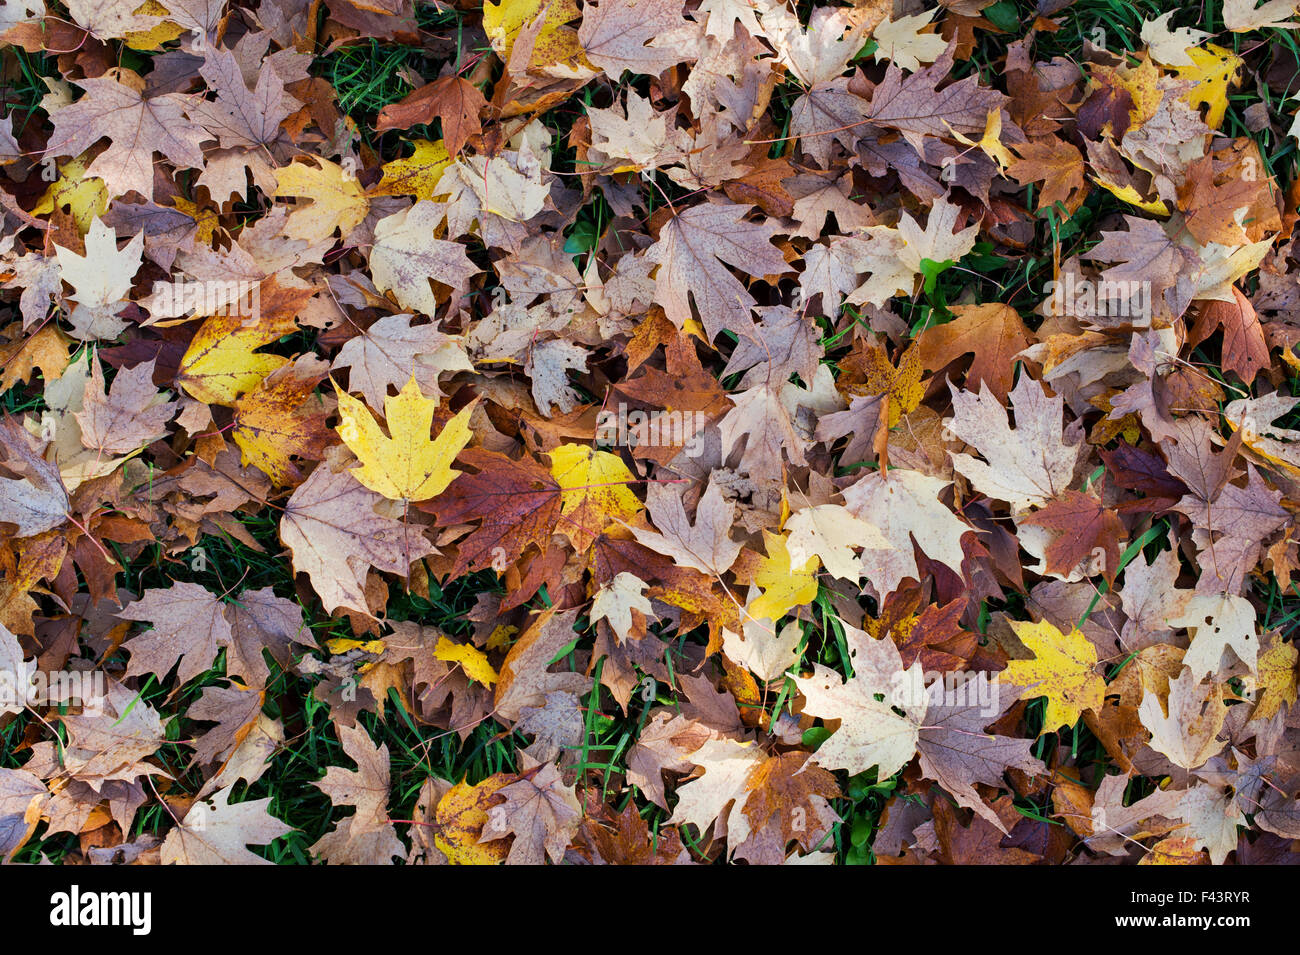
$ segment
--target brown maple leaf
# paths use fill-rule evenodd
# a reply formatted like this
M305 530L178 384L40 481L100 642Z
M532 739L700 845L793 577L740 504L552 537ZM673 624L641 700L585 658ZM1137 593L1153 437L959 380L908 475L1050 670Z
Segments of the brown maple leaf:
M519 779L501 788L498 793L505 801L488 812L488 822L483 827L480 842L497 840L513 833L514 837L507 859L507 864L540 865L548 858L556 865L561 862L581 820L581 807L572 789L564 785L559 771L554 764L546 763L530 772L530 760L524 758L521 762L523 773Z
M759 764L745 782L749 795L744 799L742 810L751 828L749 837L735 845L735 854L753 864L779 864L785 861L788 844L793 841L805 851L810 851L821 843L838 817L826 801L842 795L833 774L815 765L808 765L807 754L791 752L773 756Z
M1186 179L1179 189L1179 203L1185 214L1185 228L1202 245L1213 242L1233 246L1243 245L1246 237L1241 224L1237 221L1238 213L1245 211L1252 203L1260 183L1229 175L1224 183L1216 185L1212 157L1205 156L1189 165Z
M1013 147L1019 158L1008 167L1008 172L1023 186L1037 181L1044 184L1037 197L1038 210L1050 207L1061 201L1070 210L1086 190L1083 157L1075 146L1055 136L1049 136Z
M280 538L292 552L294 569L307 574L328 613L342 606L363 613L369 613L365 596L367 573L370 566L404 576L413 562L435 551L418 526L401 520L401 508L360 484L347 470L336 472L323 463L299 486L285 506L280 525Z
M166 425L178 410L178 403L165 401L166 396L157 391L152 382L155 365L152 361L119 371L106 394L102 365L97 359L91 363L91 375L85 386L81 411L75 413L84 446L110 454L132 453L166 434Z
M625 70L646 74L655 75L686 58L680 47L662 41L662 35L687 24L681 15L681 5L673 0L600 0L585 6L577 37L589 61L617 80Z
M376 133L394 129L405 129L417 124L430 124L435 117L440 120L446 150L452 156L457 155L470 138L481 133L482 128L480 115L488 103L475 85L458 75L439 78L417 89L400 101L387 105L380 110L375 126Z
M951 310L956 317L953 321L925 329L917 340L922 366L927 369L937 371L966 354L975 355L964 381L966 389L974 390L983 382L1000 401L1004 401L1014 381L1016 356L1034 342L1035 338L1014 308L998 302L981 305L952 306Z
M1004 95L980 85L976 77L968 76L937 90L938 85L950 76L953 65L952 47L926 68L908 75L891 63L883 80L873 92L866 118L870 123L898 130L918 152L923 152L926 137L949 137L955 132L977 137L982 137L990 110L1000 109L1008 100Z
M1120 540L1127 535L1116 511L1105 506L1099 498L1091 494L1070 490L1022 519L1019 523L1044 527L1058 533L1047 549L1047 569L1049 573L1068 575L1081 564L1089 561L1089 573L1099 569L1111 585L1119 568Z
M210 667L219 649L229 645L234 637L224 613L224 605L218 597L200 585L189 583L175 583L169 588L147 590L141 598L116 613L121 619L151 623L152 630L128 641L125 646L131 655L127 675L134 676L146 673L164 676L178 663L177 684L184 684Z
M457 460L478 470L459 474L446 491L424 506L435 513L439 525L445 527L477 521L478 525L470 535L459 542L456 562L451 572L453 577L490 567L501 572L519 559L531 544L546 550L561 515L561 489L550 470L528 456L517 460L480 448L463 449Z
M1202 303L1196 320L1188 334L1188 345L1195 346L1208 338L1217 327L1223 331L1222 356L1223 367L1234 372L1247 384L1252 383L1259 372L1269 367L1271 360L1262 325L1253 305L1243 292L1234 285L1232 289L1233 301L1210 301Z

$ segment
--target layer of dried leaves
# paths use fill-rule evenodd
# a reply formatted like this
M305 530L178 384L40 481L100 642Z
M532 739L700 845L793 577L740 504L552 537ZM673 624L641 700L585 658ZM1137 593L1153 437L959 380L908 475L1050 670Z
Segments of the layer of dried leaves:
M7 76L20 49L58 68L37 108L0 120L4 320L0 320L0 657L10 688L0 722L24 721L0 768L0 849L9 858L33 837L72 833L92 861L244 862L295 825L247 793L284 749L290 714L264 708L273 673L309 681L347 757L314 784L345 812L311 850L326 862L827 862L843 855L864 784L887 804L871 844L877 862L1253 862L1285 859L1300 836L1296 650L1261 595L1294 590L1300 450L1292 390L1300 319L1294 195L1272 177L1254 138L1223 133L1229 88L1264 75L1275 51L1255 33L1246 59L1166 15L1146 24L1138 52L1036 56L1063 3L1043 4L980 73L971 54L994 30L982 0L945 0L938 10L872 0L796 12L780 0L564 0L455 4L456 28L422 32L412 0L7 0L0 12ZM395 819L391 754L365 728L395 697L432 739L494 722L520 742L514 765L487 778L427 779L407 820ZM367 40L424 47L442 66L360 128L315 66L338 49ZM477 572L491 579L456 634L387 613L395 600ZM194 582L208 540L233 540L284 569L273 587ZM70 670L108 675L97 706L38 698L31 675ZM1233 33L1294 26L1291 3L1230 0L1222 18ZM183 709L199 788L181 784L156 755ZM632 728L615 753L585 747L596 714ZM125 569L152 553L174 582L140 588ZM311 628L332 615L357 638L319 645ZM244 518L273 513L279 550L250 535ZM1246 118L1277 143L1286 137L1262 102ZM161 800L169 822L142 835L136 814Z

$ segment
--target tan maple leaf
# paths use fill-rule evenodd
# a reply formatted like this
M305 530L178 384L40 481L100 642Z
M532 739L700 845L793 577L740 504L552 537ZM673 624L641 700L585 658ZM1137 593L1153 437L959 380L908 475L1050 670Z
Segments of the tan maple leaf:
M846 769L852 776L875 766L880 779L893 775L915 756L920 728L924 723L929 700L899 690L915 685L922 671L919 659L905 670L896 645L889 639L876 640L863 631L845 624L846 642L849 647L854 674L846 683L836 671L815 663L812 676L794 678L808 715L840 721L840 726L814 753L815 762L828 769Z
M1189 770L1198 768L1223 748L1225 742L1217 738L1229 711L1223 702L1221 687L1212 681L1202 681L1186 667L1178 678L1170 681L1167 701L1163 701L1151 690L1147 690L1139 708L1140 718L1151 734L1150 746L1169 758L1176 765Z
M155 361L151 360L118 372L106 393L101 362L96 358L91 365L91 378L86 382L81 410L75 413L84 446L110 454L120 454L133 452L166 434L166 425L178 410L178 403L167 399L166 394L158 392L153 383Z
M1012 428L1004 405L984 386L978 394L953 388L953 416L946 426L959 438L977 449L985 458L984 462L967 454L951 454L954 468L979 490L1018 509L1043 504L1065 491L1073 481L1075 467L1082 452L1082 438L1070 439L1068 430L1063 430L1063 399L1058 396L1049 397L1043 386L1023 374L1009 395L1016 422Z
M513 834L513 838L506 864L541 865L548 857L554 865L560 863L582 817L581 807L572 789L564 785L558 768L552 763L545 763L534 773L529 772L529 761L526 756L521 762L522 778L497 790L504 802L490 810L479 841L488 842Z
M199 145L210 136L203 128L185 118L183 98L178 94L165 94L147 98L142 95L143 81L129 72L119 72L125 83L108 75L74 81L87 92L82 99L53 111L50 118L55 128L50 140L59 155L78 156L104 137L110 145L93 160L85 173L103 179L110 196L120 196L134 190L149 201L154 197L154 152L161 153L178 168L203 168L205 161Z
M332 368L349 370L349 390L360 392L371 407L382 407L391 390L399 390L414 377L425 396L438 401L444 396L438 381L443 374L474 370L460 337L443 333L436 324L414 325L411 314L397 314L384 317L344 343L333 362Z
M802 508L788 519L785 526L788 533L787 547L792 565L803 565L813 556L817 557L828 572L837 577L856 582L861 578L863 571L862 564L855 556L854 549L859 547L886 551L894 545L875 527L855 516L845 505L832 503Z
M115 231L96 217L85 237L85 254L81 255L56 244L55 249L61 278L73 287L77 307L67 316L74 336L82 339L115 338L126 328L126 323L115 315L124 305L133 277L140 266L145 237L139 233L122 250L117 249Z
M405 850L388 815L387 806L390 796L390 760L388 746L374 744L362 727L337 726L337 730L344 752L359 766L355 772L336 766L327 767L324 777L314 783L336 805L355 806L355 814L342 820L311 847L311 851L320 853L330 862L369 860L369 864L381 864L405 855Z
M684 39L680 29L688 25L681 15L681 6L673 0L600 0L585 7L578 33L578 40L588 60L616 80L626 71L655 75L685 59L693 58L691 53L684 49L680 39L674 43L666 34L675 34Z
M935 11L926 11L910 16L904 16L895 21L887 16L871 33L879 46L873 55L877 62L889 60L903 70L915 71L924 63L932 62L947 50L947 40L936 32L922 32L932 19Z
M413 207L383 218L374 227L374 241L370 253L370 267L375 286L381 292L392 291L401 306L431 316L437 312L438 302L429 282L430 278L460 294L466 288L469 278L481 270L469 260L462 244L433 237L445 214L438 205L428 200L420 200Z
M962 536L973 529L957 518L948 507L939 501L938 496L949 486L949 482L910 470L894 468L888 471L869 474L843 491L846 509L855 517L876 529L890 545L886 548L864 547L861 559L861 572L881 596L892 593L905 577L919 578L912 541L930 558L946 565L959 574L965 557L961 542Z
M651 485L647 491L646 507L658 532L633 526L632 531L639 543L672 558L677 564L720 576L732 566L743 545L731 539L730 532L735 516L735 506L724 500L719 485L710 484L697 505L694 524L688 519L679 490L670 485Z
M294 569L307 574L328 613L342 606L365 614L369 611L364 595L368 569L372 567L405 576L413 562L435 551L432 545L421 533L418 526L401 521L402 506L389 501L360 484L345 470L336 472L320 464L288 500L280 525L280 538L291 551Z
M215 791L208 799L196 801L186 814L168 834L162 846L162 864L205 865L268 865L272 863L248 850L248 844L266 845L294 829L268 813L270 798L230 804L230 788Z
M182 582L165 589L159 588L146 591L141 598L116 613L122 619L152 623L152 630L129 640L125 645L131 656L126 675L132 676L148 673L164 676L179 662L176 675L179 683L185 683L211 666L220 648L231 644L233 636L230 625L224 614L224 605L218 597L200 585Z
M755 303L739 280L728 271L724 262L757 277L780 274L788 270L784 259L770 242L774 227L745 221L746 206L706 203L692 207L671 218L663 227L658 241L646 254L658 267L655 279L655 297L673 323L682 328L692 318L691 301L692 297L710 340L727 328L742 337L752 337L754 322L750 311Z
M594 597L589 617L593 622L600 619L606 619L620 641L630 639L633 627L633 610L647 618L654 617L653 609L649 600L644 594L647 584L633 573L622 571L598 590Z

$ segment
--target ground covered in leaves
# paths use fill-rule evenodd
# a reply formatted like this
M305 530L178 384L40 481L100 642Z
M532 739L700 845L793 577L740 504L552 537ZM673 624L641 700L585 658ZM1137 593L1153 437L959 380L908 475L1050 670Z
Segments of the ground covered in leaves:
M1279 863L1299 860L1300 718L1297 703L1300 284L1293 125L1300 59L1293 0L1230 0L1167 12L1152 1L668 0L63 0L3 0L0 35L0 859L70 863Z

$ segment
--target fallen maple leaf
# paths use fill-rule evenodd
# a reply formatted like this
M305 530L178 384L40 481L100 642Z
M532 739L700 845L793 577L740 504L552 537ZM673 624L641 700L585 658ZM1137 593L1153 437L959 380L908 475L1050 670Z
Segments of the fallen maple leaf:
M232 437L241 450L241 464L256 466L280 485L301 482L302 474L292 458L319 459L323 453L329 433L325 426L326 412L314 387L328 375L329 368L324 362L310 355L303 355L292 364L273 371L254 388L235 401Z
M882 597L894 591L906 577L921 577L914 557L913 540L927 556L960 574L964 557L961 539L971 528L956 517L937 497L948 486L948 482L905 469L891 469L887 472L871 473L843 491L847 510L856 518L875 529L889 545L883 549L865 545L861 559L861 573Z
M966 454L951 454L954 468L983 492L1008 503L1015 509L1044 504L1067 490L1081 452L1081 441L1069 441L1062 427L1063 399L1048 396L1043 386L1023 375L1009 396L1015 413L1015 427L1010 426L1005 408L985 386L977 394L953 389L953 416L948 426L953 433L984 454L986 463Z
M561 517L562 489L552 472L528 457L516 461L483 449L470 447L461 452L459 461L477 469L474 473L460 473L444 492L426 506L433 510L443 527L473 521L481 522L471 534L459 542L453 576L491 566L500 570L520 559L528 546L547 547Z
M780 620L789 610L812 602L816 597L818 590L817 573L821 563L815 554L796 567L790 556L786 538L764 530L764 538L767 554L754 574L754 583L763 590L761 595L750 604L750 610L758 619Z
M116 314L122 307L133 277L140 266L143 247L143 236L138 235L121 250L117 248L114 230L95 217L85 238L86 254L81 255L57 245L55 249L61 278L74 287L77 308L68 316L74 336L83 339L116 338L127 326Z
M412 562L432 553L434 549L417 527L381 510L385 499L360 484L349 471L332 472L327 465L319 465L286 503L280 526L280 538L291 551L294 569L307 574L328 613L342 606L368 614L365 596L366 575L370 566L405 576Z
M392 291L402 306L430 315L437 313L437 300L429 284L430 278L459 292L479 269L471 262L461 244L431 237L444 215L435 204L427 200L420 200L414 206L380 220L374 228L374 240L370 253L370 265L376 288L381 292Z
M356 178L339 165L315 156L315 162L295 162L276 171L276 197L297 197L304 200L294 207L285 225L285 235L314 244L331 238L337 229L344 241L368 214L370 203Z
M147 98L142 96L143 81L129 72L121 73L125 83L106 75L75 81L87 94L79 101L61 106L50 115L54 128L52 140L61 155L77 156L105 137L110 145L92 161L86 173L103 180L111 196L120 196L134 190L147 200L155 198L153 152L160 152L178 167L201 168L206 164L199 145L209 136L203 128L184 118L184 99L175 93Z
M334 830L326 834L311 847L311 851L322 853L327 861L381 864L406 854L387 812L390 784L390 760L387 745L374 745L365 730L359 727L339 726L338 733L344 752L359 766L355 772L335 766L328 767L324 777L314 783L336 805L355 806L355 814L342 820Z
M1228 712L1218 686L1212 682L1198 682L1198 676L1186 668L1177 679L1170 681L1168 698L1164 705L1154 692L1145 692L1139 711L1143 723L1152 733L1151 746L1166 756L1176 765L1186 769L1195 769L1223 748L1224 743L1217 738Z
M27 537L56 528L67 522L70 500L57 467L41 457L41 444L12 418L0 418L0 445L5 451L4 466L19 477L0 477L0 522L16 525L18 537Z
M966 389L973 390L979 385L986 385L1000 402L1004 402L1014 380L1017 355L1034 343L1034 337L1013 307L999 303L989 303L984 305L954 306L950 309L956 318L951 322L927 328L917 339L920 362L926 369L938 371L967 354L975 356L964 378Z
M556 865L560 862L581 818L581 807L571 788L563 785L559 771L554 764L546 763L534 773L526 773L520 780L501 787L497 792L506 801L489 813L479 841L484 842L515 835L506 860L514 864L540 865L548 858Z
M1268 0L1261 6L1256 6L1257 0L1225 0L1223 7L1224 26L1232 32L1246 32L1252 30L1269 28L1276 29L1300 29L1300 25L1287 19L1295 14L1295 4L1290 0Z
M735 508L723 500L721 489L712 483L700 498L693 526L687 516L680 496L672 486L652 485L647 491L646 508L659 532L633 527L632 532L640 543L673 559L675 563L719 576L729 569L743 546L730 538L729 531L734 519Z
M643 595L647 584L629 572L619 572L613 580L598 590L593 600L590 617L592 621L606 619L620 640L627 640L631 636L634 610L646 617L654 616L651 602Z
M116 613L123 619L151 623L153 630L128 641L125 648L132 654L126 675L134 676L149 672L163 677L177 663L177 680L183 684L208 669L216 658L218 650L234 641L231 626L224 614L224 604L213 594L201 586L191 583L175 583L169 588L146 591L141 598Z
M663 42L663 35L685 24L679 3L670 0L600 0L585 7L578 33L578 41L590 62L617 79L625 69L638 73L657 74L688 57L679 47Z
M931 22L933 10L910 16L902 16L896 22L887 16L873 29L872 36L879 45L873 55L877 62L888 60L903 70L916 71L923 62L931 62L944 53L948 45L946 40L937 33L920 32Z
M691 300L692 296L710 341L724 330L731 330L742 338L753 337L752 297L722 263L730 264L754 276L777 275L788 269L782 255L770 243L774 227L744 221L746 206L724 204L695 205L670 219L664 226L658 241L646 254L659 268L655 278L656 297L669 319L681 329L692 319Z
M863 631L848 626L844 627L855 674L845 683L838 673L816 663L810 677L794 677L794 682L805 699L804 713L841 722L839 727L813 756L818 764L829 769L846 769L852 776L876 765L879 778L892 776L915 755L920 727L924 724L928 702L896 691L915 682L921 675L919 662L905 670L896 646L889 640L875 640ZM895 712L895 706L903 710L903 716Z
M443 427L436 438L431 438L430 433L437 404L422 396L418 383L412 377L397 396L385 398L385 417L389 432L386 436L366 406L336 386L342 422L338 429L340 435L362 464L348 472L363 485L392 500L423 501L439 495L459 472L451 468L451 463L473 436L468 424L474 405L465 407Z
M254 351L294 331L297 326L289 316L265 316L252 322L237 314L225 314L208 318L195 335L181 359L176 380L191 396L206 403L233 405L239 395L252 389L270 373L290 363L284 356Z
M1076 201L1086 187L1084 176L1085 168L1083 157L1074 145L1056 137L1047 137L1043 139L1016 145L1014 149L1018 156L1008 167L1008 172L1022 185L1038 182L1044 183L1037 197L1037 209L1049 208L1060 202L1070 209L1072 200Z
M1112 583L1119 569L1120 541L1126 534L1117 513L1103 504L1096 496L1075 491L1066 491L1063 497L1049 502L1043 507L1020 520L1021 525L1037 525L1058 533L1047 549L1047 572L1066 576L1084 562L1095 560L1096 568L1089 564L1089 571L1098 570Z
M440 78L419 88L398 102L389 104L380 110L375 126L377 133L393 129L406 129L414 125L431 123L436 116L441 122L443 137L448 154L453 156L459 153L467 140L481 132L480 112L488 105L481 92L468 80L458 76Z
M557 529L571 540L575 549L584 550L604 529L617 520L628 520L641 510L641 502L631 490L633 476L619 457L610 453L575 444L563 444L551 451L551 473L561 489L561 520Z
M86 384L81 410L75 413L85 447L109 454L131 453L166 434L166 425L176 413L178 403L166 401L166 395L158 392L152 382L155 365L152 361L119 371L106 393L101 362L96 360L92 363L90 380Z
M1030 659L1013 659L1001 676L1008 684L1022 689L1024 696L1044 696L1048 700L1040 734L1054 731L1063 726L1074 727L1085 710L1100 711L1106 684L1096 670L1098 660L1096 649L1077 628L1064 634L1046 620L1038 623L1012 622L1012 629L1034 656Z
M944 698L928 708L917 741L920 769L925 776L936 780L963 806L969 808L1005 833L1007 827L976 791L975 783L1001 788L1006 770L1014 769L1033 775L1045 774L1046 766L1031 755L1033 741L983 732L1015 699L1001 692L999 682L973 673L944 685Z
M824 504L804 508L794 513L786 523L787 547L792 563L803 564L815 556L831 575L856 582L862 576L863 568L852 551L858 547L879 550L889 550L894 546L877 528L853 515L843 504Z
M230 791L228 787L213 794L207 799L196 802L168 834L162 845L162 864L205 865L264 865L272 864L248 850L248 844L265 845L294 830L266 811L272 799L249 800L235 804L229 803Z

